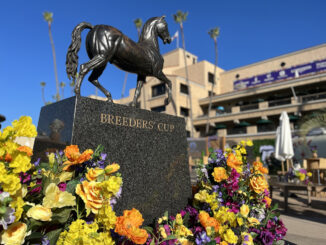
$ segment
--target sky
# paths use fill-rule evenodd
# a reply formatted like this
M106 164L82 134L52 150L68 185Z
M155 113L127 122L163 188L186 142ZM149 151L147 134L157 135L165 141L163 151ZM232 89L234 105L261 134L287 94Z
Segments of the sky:
M114 26L135 41L137 41L137 31L133 22L137 18L141 18L144 22L150 17L166 15L166 19L171 36L179 29L179 25L174 22L173 15L179 10L190 13L184 25L186 50L198 56L199 61L206 60L214 64L214 43L208 34L209 30L215 27L220 27L220 35L218 39L218 66L223 69L228 70L291 52L321 44L326 42L326 1L322 0L207 0L196 1L184 0L169 0L159 1L139 0L135 1L127 0L114 1L108 0L94 1L78 0L30 0L10 1L0 0L0 21L1 25L0 34L0 113L8 119L2 124L2 128L10 125L12 121L23 115L31 116L35 125L37 125L41 107L44 106L40 83L45 81L45 100L51 102L55 101L52 97L56 92L53 59L47 24L43 18L42 13L46 11L53 12L52 33L55 47L59 81L68 84L64 89L64 98L71 97L72 93L65 70L65 59L67 50L71 40L71 33L75 26L85 20L93 25L102 24ZM109 64L99 80L103 86L111 92L114 99L119 99L121 96L125 72ZM88 96L95 93L95 87L89 83L86 75L81 90L82 96ZM86 54L84 41L88 30L84 30L82 34L82 45L79 54L79 64L89 61ZM136 75L128 75L125 96L136 84ZM163 54L176 48L176 41L165 45L160 41L160 49Z

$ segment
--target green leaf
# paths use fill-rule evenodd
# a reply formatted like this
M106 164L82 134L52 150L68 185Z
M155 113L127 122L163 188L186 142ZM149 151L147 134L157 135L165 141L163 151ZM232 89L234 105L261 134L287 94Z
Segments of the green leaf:
M209 242L208 241L207 245L215 245L216 243L216 241L214 240Z
M70 193L75 194L75 191L77 184L80 184L80 180L78 179L74 179L70 181L69 181L66 187L66 191Z
M164 239L160 242L163 242L169 240L173 240L178 238L174 235L170 235L168 236Z
M275 203L275 204L271 210L273 211L278 209L278 203Z
M188 213L186 213L183 218L183 223L187 228L189 225L190 214Z
M165 211L163 216L167 217L168 219L168 211Z
M30 218L30 224L28 226L30 230L37 230L34 228L40 227L44 224L43 223L32 218Z
M68 219L70 215L70 212L73 210L70 208L62 208L64 209L60 208L62 209L55 209L57 210L53 211L52 220L51 222L56 223L61 223L59 224L65 223Z
M275 245L284 245L285 243L285 241L283 240L279 240L275 242Z
M49 239L50 243L50 245L55 245L58 239L60 234L62 231L61 227L60 229L58 229L51 231L47 233L46 232L46 237Z
M153 238L150 244L151 245L155 245L155 239Z
M148 233L153 234L153 228L148 226L146 226L142 228L145 229Z
M31 241L29 242L34 242L31 244L33 244L37 243L41 241L43 237L43 234L40 232L32 232L30 236L28 236L26 240Z

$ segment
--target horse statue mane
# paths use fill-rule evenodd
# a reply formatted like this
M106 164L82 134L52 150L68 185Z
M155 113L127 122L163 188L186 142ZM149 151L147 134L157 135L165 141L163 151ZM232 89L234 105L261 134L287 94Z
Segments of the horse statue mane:
M138 43L134 42L117 29L111 26L105 25L97 25L93 26L86 22L82 22L75 27L72 33L72 41L68 49L66 57L66 70L68 77L75 80L75 95L80 96L80 88L85 75L92 70L88 80L106 95L108 102L112 102L112 97L109 91L104 88L99 82L98 79L105 69L108 62L113 64L123 70L137 74L137 84L134 97L131 105L136 106L136 102L140 95L142 87L146 80L146 76L153 76L162 81L167 86L168 96L165 100L165 105L168 105L171 101L176 112L175 104L172 97L172 83L165 75L162 70L163 68L164 60L159 51L158 37L162 40L164 44L171 42L171 38L168 30L168 26L165 20L165 16L160 17L155 17L148 19L144 25ZM86 37L86 50L90 60L80 65L78 76L77 77L78 58L78 54L81 44L81 32L85 29L90 29Z

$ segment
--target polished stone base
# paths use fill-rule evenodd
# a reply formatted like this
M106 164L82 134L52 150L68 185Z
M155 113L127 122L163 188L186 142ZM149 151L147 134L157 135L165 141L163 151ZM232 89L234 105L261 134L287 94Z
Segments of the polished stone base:
M104 152L108 154L109 161L119 163L123 181L122 195L115 209L120 216L124 209L136 208L140 210L147 224L151 223L153 219L162 216L165 211L169 211L169 214L175 214L186 206L189 198L191 198L191 188L187 155L187 146L185 126L185 122L183 118L173 116L106 102L84 97L73 97L42 107L38 127L38 136L34 147L35 155L41 156L43 150L56 148L61 149L67 144L77 144L82 151L88 148L94 149L100 144L104 146Z

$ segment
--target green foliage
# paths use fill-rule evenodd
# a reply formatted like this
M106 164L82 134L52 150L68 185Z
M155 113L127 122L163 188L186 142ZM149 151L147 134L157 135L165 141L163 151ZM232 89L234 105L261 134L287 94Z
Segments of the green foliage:
M216 28L211 29L208 33L212 39L215 39L219 36L220 32L220 28L218 27L214 27Z
M70 193L75 194L75 190L78 183L79 185L80 181L79 179L74 179L68 182L66 187L66 191Z
M46 232L46 237L49 239L50 243L50 245L55 245L58 239L60 234L62 231L61 227L60 229L58 229L51 231L47 233Z
M188 14L188 12L183 12L180 10L178 10L176 14L173 15L174 19L174 21L180 24L181 23L185 22L187 18Z
M273 145L274 147L275 143L275 139L264 139L260 140L253 140L253 145L252 149L254 157L261 156L260 151L259 153L260 146L265 145Z

